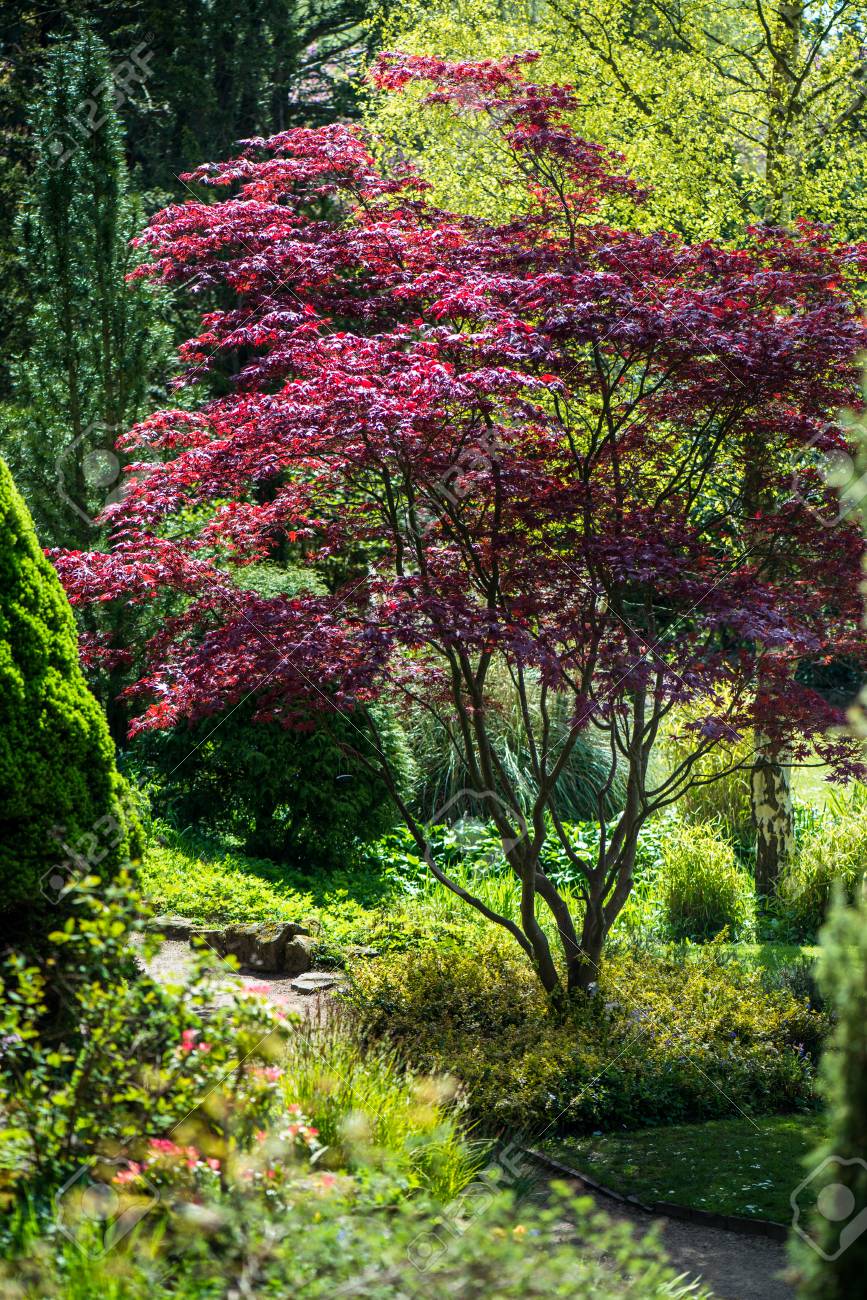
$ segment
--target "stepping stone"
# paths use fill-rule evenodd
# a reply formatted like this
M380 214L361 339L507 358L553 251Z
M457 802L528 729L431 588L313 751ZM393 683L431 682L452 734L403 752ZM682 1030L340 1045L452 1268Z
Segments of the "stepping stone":
M334 987L343 982L338 972L308 972L291 981L291 988L298 993L310 994Z

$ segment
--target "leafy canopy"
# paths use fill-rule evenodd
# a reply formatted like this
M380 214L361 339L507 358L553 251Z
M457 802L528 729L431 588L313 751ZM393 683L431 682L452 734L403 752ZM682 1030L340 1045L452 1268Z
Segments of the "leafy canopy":
M866 340L854 295L863 274L864 250L831 244L823 228L759 229L738 249L613 227L598 215L604 202L640 204L644 195L617 156L573 132L574 91L526 81L533 54L467 64L396 54L381 57L375 79L386 91L428 85L427 103L479 118L498 139L515 215L501 224L446 212L428 202L425 182L407 167L381 172L361 131L337 125L249 141L238 159L199 167L191 178L230 196L172 206L156 216L142 237L152 277L231 290L231 304L204 317L202 332L183 347L191 381L237 358L232 389L195 411L163 411L142 422L124 441L166 459L132 468L127 496L106 513L115 535L109 552L58 557L74 600L143 602L168 589L186 595L186 607L150 640L148 670L134 691L149 702L134 730L197 720L255 696L257 719L305 726L312 708L355 714L382 697L433 713L461 758L469 791L484 800L522 887L521 922L494 915L461 889L454 890L512 933L552 991L560 982L535 907L546 905L556 917L571 984L590 983L604 937L630 892L639 829L651 813L689 788L696 759L723 739L754 725L803 757L812 743L841 770L853 770L852 745L825 733L841 714L795 675L804 658L843 653L863 658L857 571L863 541L853 525L824 526L832 495L809 460L794 485L793 470L807 448L845 445L830 417L855 392L851 359ZM598 860L577 855L558 819L552 791L586 729L601 731L610 755L610 782L626 773L625 808L610 836L601 815ZM372 566L329 594L240 592L232 571L280 552L313 561L350 551L363 539ZM492 744L490 682L510 676L522 707L533 789L516 788ZM655 785L648 772L649 752L670 709L694 698L708 701L679 763ZM582 933L538 862L547 835L558 836L583 881ZM361 724L353 743L361 760L382 771L421 848L427 840L392 779L384 750ZM173 519L206 501L213 508L193 534L172 530Z

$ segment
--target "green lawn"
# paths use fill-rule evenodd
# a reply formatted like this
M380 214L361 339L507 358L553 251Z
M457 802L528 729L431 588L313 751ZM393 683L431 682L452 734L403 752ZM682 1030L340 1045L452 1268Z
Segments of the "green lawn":
M790 1195L805 1176L809 1154L824 1137L824 1115L798 1115L729 1119L700 1124L670 1126L587 1137L552 1140L544 1145L548 1153L623 1194L631 1194L646 1202L664 1201L720 1213L763 1218L785 1223L791 1219Z

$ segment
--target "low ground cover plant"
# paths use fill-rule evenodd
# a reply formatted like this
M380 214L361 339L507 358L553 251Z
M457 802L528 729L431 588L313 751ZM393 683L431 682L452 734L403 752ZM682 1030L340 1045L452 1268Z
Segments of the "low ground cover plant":
M392 1043L418 1070L450 1070L464 1086L469 1115L490 1129L519 1128L532 1135L555 1125L576 1131L721 1117L739 1109L751 1112L784 1111L813 1105L815 1059L827 1029L827 1018L787 991L768 989L762 973L710 948L695 949L691 957L617 952L604 961L591 997L575 1004L562 1019L551 1015L534 981L507 947L484 942L478 949L444 953L430 947L353 966L352 1004L365 1034Z
M514 1174L478 1142L468 1142L452 1101L452 1084L408 1075L388 1050L365 1050L340 1023L301 1030L251 995L211 1006L205 967L186 989L159 988L133 964L128 933L143 924L142 905L123 876L106 892L95 878L80 882L70 918L52 936L44 970L13 958L3 970L0 1161L0 1199L5 1212L0 1241L0 1288L8 1297L137 1300L143 1295L203 1300L228 1294L298 1293L331 1298L345 1287L371 1287L370 1294L426 1298L437 1285L465 1294L551 1297L568 1284L570 1295L648 1300L694 1294L678 1282L652 1237L642 1242L567 1194L552 1193L551 1205L519 1205L505 1187ZM75 1010L60 1040L45 993L49 980ZM564 1215L574 1226L574 1239L562 1239Z
M352 1201L336 1181L313 1195L309 1183L296 1186L294 1198L274 1207L255 1193L222 1205L180 1206L159 1215L159 1231L146 1232L147 1216L140 1231L108 1255L83 1253L67 1242L30 1237L27 1256L0 1273L7 1295L16 1299L89 1300L95 1295L110 1295L112 1300L137 1300L143 1296L176 1300L210 1300L228 1294L309 1296L314 1300L330 1300L340 1295L427 1300L433 1294L524 1300L565 1295L581 1300L707 1300L710 1294L676 1273L666 1261L654 1231L639 1241L626 1223L613 1223L593 1208L590 1198L577 1198L563 1186L552 1190L549 1205L515 1204L511 1196L486 1183L441 1208L409 1200L385 1209Z

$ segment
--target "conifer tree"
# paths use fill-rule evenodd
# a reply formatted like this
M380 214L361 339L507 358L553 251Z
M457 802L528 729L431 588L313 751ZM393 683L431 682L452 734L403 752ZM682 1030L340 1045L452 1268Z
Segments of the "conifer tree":
M102 711L86 685L79 664L75 622L58 577L38 543L31 518L4 462L0 459L0 946L10 939L18 942L48 925L56 926L69 886L86 874L109 878L138 849L135 821L127 811L125 786L115 767L113 748Z
M33 119L37 158L30 192L19 225L22 259L27 271L30 304L28 351L13 369L15 404L4 420L3 447L45 543L76 545L93 542L95 516L120 489L121 465L113 444L119 433L146 411L151 377L165 360L168 340L151 289L124 283L135 262L129 243L142 218L129 193L113 84L104 48L92 34L86 32L52 50Z

